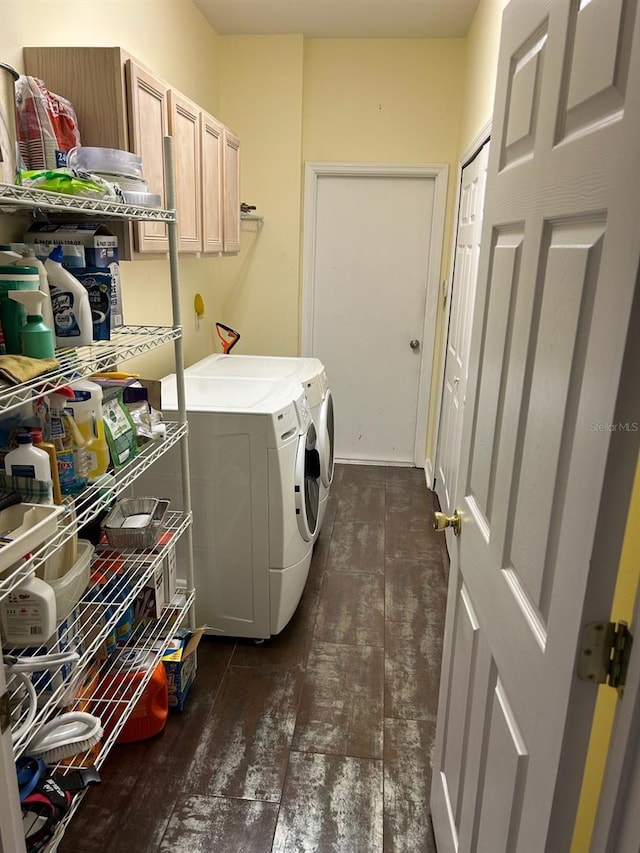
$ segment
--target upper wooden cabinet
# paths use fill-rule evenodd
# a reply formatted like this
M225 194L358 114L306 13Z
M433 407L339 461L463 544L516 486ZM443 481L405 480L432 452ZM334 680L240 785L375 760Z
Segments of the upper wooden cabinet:
M179 250L183 252L202 252L202 220L201 201L202 191L200 125L200 108L171 89L169 95L169 120L170 132L174 140L176 199L178 215Z
M209 114L202 112L200 116L200 139L201 167L203 191L201 200L202 214L202 229L203 251L207 253L219 253L223 251L224 244L223 227L223 148L224 126Z
M168 110L168 89L163 83L141 68L129 58L125 63L129 122L129 150L142 157L143 173L149 192L160 194L165 208L163 137L169 133ZM169 250L167 226L161 223L143 222L134 226L136 234L136 247L139 253L152 252L165 252ZM82 124L80 123L81 138L84 142L82 135Z
M240 202L239 189L239 140L223 125L179 92L147 70L121 48L89 48L46 47L24 49L25 73L41 78L49 88L70 100L76 112L83 145L129 150L142 156L144 175L149 191L160 194L165 206L164 189L163 138L168 132L173 136L179 243L179 251L186 253L237 253L239 249ZM168 251L166 225L151 222L117 229L121 259L134 259Z
M223 159L224 169L223 188L224 206L224 253L237 253L240 249L240 140L226 127L224 133L224 144Z

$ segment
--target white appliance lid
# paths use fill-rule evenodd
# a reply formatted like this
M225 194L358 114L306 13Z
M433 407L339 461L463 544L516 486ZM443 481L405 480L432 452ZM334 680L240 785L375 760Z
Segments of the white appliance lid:
M191 411L204 411L265 414L272 414L304 396L299 381L292 379L285 381L281 379L185 375L185 388L186 410ZM176 374L170 374L162 379L161 397L163 410L177 411L177 397Z
M185 375L261 378L270 378L274 379L294 377L302 381L315 377L324 371L324 367L320 359L308 357L291 357L221 354L213 354L194 364L185 370Z

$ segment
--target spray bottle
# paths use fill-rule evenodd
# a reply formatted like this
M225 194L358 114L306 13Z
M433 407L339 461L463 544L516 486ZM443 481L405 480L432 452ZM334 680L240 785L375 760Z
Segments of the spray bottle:
M64 347L90 345L93 341L93 327L88 293L81 283L61 265L63 254L62 246L56 246L43 265L47 273L53 311L56 346Z
M49 299L46 294L38 290L36 291L9 291L7 296L25 307L27 315L25 324L21 327L19 332L22 354L34 358L45 358L54 357L55 353L53 331L43 322L42 309L42 304Z
M27 246L24 250L21 262L37 268L39 277L39 288L42 293L46 294L47 299L43 301L42 308L42 315L43 321L48 328L54 330L54 324L53 313L51 305L50 292L47 273L44 264L36 255L35 251L31 246Z
M69 388L61 388L55 393L48 394L50 406L45 423L45 439L55 445L61 490L63 494L75 494L81 491L86 487L88 462L85 447L85 441L77 426L70 410L66 408L66 402L73 393Z

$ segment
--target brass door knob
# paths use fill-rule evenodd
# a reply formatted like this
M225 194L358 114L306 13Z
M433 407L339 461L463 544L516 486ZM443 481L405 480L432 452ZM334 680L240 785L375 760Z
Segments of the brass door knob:
M436 532L441 532L450 527L453 529L454 535L459 536L461 532L461 515L457 509L452 517L440 512L434 512L434 520L433 527Z

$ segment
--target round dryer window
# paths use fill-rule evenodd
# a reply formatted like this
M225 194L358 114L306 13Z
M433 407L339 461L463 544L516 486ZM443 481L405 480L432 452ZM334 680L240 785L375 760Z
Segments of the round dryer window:
M319 506L319 492L320 464L315 427L311 423L306 432L299 437L296 459L295 484L296 513L300 533L306 541L312 541L317 533Z

